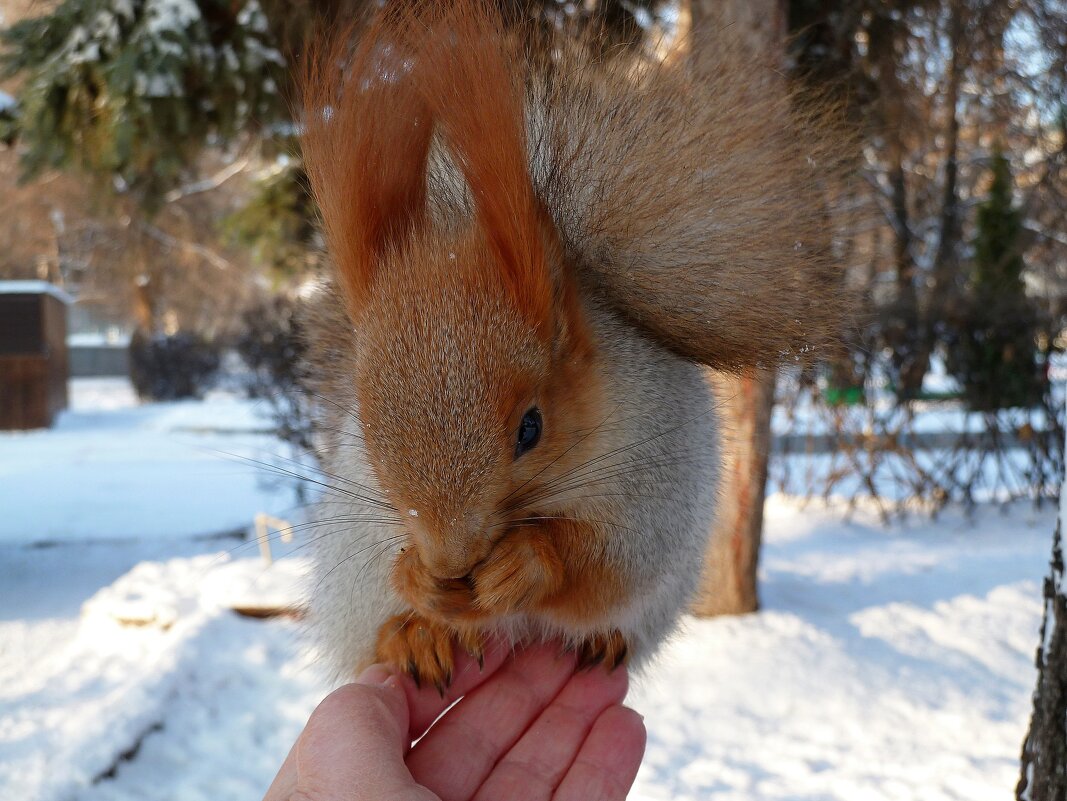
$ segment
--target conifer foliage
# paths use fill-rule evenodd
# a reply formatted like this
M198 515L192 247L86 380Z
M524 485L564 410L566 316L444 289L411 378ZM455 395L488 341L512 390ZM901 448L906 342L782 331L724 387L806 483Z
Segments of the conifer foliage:
M50 168L77 168L112 179L124 190L132 190L150 204L181 179L204 143L225 144L241 134L280 122L287 116L281 89L285 64L259 0L64 0L51 13L19 22L2 33L2 72L24 77L17 124L28 174Z
M977 210L971 285L957 329L949 348L949 367L961 383L965 399L972 409L986 411L1015 407L1031 407L1040 402L1045 384L1035 361L1037 354L1038 313L1034 303L1027 297L1022 275L1025 267L1021 242L1023 231L1022 218L1013 201L1011 168L1008 159L998 149L992 157L992 181L987 198Z

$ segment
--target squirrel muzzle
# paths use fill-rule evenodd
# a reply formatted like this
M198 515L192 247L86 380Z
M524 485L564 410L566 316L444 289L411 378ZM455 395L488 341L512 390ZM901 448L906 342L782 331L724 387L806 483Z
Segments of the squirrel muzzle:
M419 560L423 566L434 578L442 580L463 578L492 551L493 543L480 521L469 520L461 517L454 522L448 522L442 525L436 525L417 522L410 528Z

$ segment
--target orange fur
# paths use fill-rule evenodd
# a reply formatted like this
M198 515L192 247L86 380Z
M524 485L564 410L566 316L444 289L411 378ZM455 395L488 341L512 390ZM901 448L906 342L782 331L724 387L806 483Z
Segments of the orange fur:
M422 224L426 198L426 161L433 129L429 111L412 81L401 74L405 66L400 55L383 50L381 42L397 19L393 14L382 14L365 34L351 59L347 57L350 36L338 36L320 52L309 49L302 78L304 109L303 158L316 197L350 314L357 315L366 303L382 257L390 250L401 246L404 237Z
M524 89L514 68L519 56L505 32L495 5L485 3L435 3L432 12L417 16L411 48L418 56L420 88L425 101L431 105L451 151L465 177L486 239L496 254L520 310L537 326L547 325L551 317L552 284L544 260L539 208L528 173L523 105Z
M393 573L393 584L398 593L423 615L446 622L461 629L467 624L517 612L544 611L560 622L575 624L597 619L627 599L627 584L597 556L606 548L606 532L590 524L549 516L518 524L487 549L487 555L476 564L466 577L441 579L429 572L414 549L406 549L397 559Z
M604 547L604 532L575 521L548 519L532 524L527 523L507 533L465 579L438 579L428 572L413 549L405 549L398 559L392 576L395 589L415 609L411 621L388 620L379 631L378 656L435 682L441 673L440 664L451 665L424 633L422 640L412 639L411 628L435 632L435 642L454 637L471 651L471 643L478 643L477 628L508 614L540 612L563 624L580 624L603 617L607 611L626 601L627 586L618 573L607 568L595 553ZM595 634L577 645L580 666L587 667L604 662L611 669L627 660L627 641L617 629Z
M440 130L467 183L477 214L477 229L469 234L494 252L498 268L495 275L507 284L518 309L541 331L551 324L552 281L545 265L542 216L528 173L523 112L523 88L511 66L516 58L495 8L486 2L396 4L376 17L350 58L346 56L350 35L340 36L322 53L310 53L303 78L305 130L303 137L304 159L352 312L361 309L388 249L404 249L406 238L424 226L428 152L435 127Z
M443 696L444 690L451 682L455 665L454 648L458 646L480 659L484 651L484 640L471 631L457 633L455 629L415 614L393 616L380 627L375 649L377 661L393 664L408 672L420 687L424 681L435 686Z
M487 559L471 572L474 594L474 602L477 608L492 615L500 615L531 610L558 591L565 581L565 567L552 544L538 530L520 529L506 535L494 548Z
M500 534L491 540L479 535L486 522L497 518L496 503L514 493L537 494L539 473L552 464L566 465L567 452L608 413L596 369L597 350L585 319L582 300L551 221L536 199L528 176L521 87L512 68L518 58L488 3L466 0L385 13L370 27L345 70L332 74L322 66L306 74L304 154L351 317L357 322L363 346L355 375L371 464L391 464L377 476L398 508L419 508L418 531L393 565L392 586L417 610L409 620L392 619L380 628L377 655L436 682L447 676L450 663L440 635L443 629L470 640L470 625L514 612L545 609L566 622L596 617L625 598L623 577L609 575L591 554L607 533L573 521L547 519L511 527L497 519ZM433 376L440 349L459 342L474 373L494 389L481 412L509 436L534 400L543 408L547 421L543 443L518 466L486 464L485 452L509 452L510 442L422 443L402 421L431 417L443 394L429 390L424 404L398 414L399 388L386 386L392 377ZM435 226L424 208L426 165L432 126L438 126L472 194L474 219ZM453 463L449 471L425 470L437 445ZM403 61L410 68L395 81L382 81L374 76ZM423 347L432 331L444 328L452 337L438 348ZM343 62L343 47L328 48L328 68ZM496 321L470 318L488 306L503 317ZM470 478L496 472L495 480L476 488ZM481 494L490 502L472 511L468 500ZM592 648L610 660L619 649ZM471 517L478 522L469 528L454 523ZM501 329L514 335L494 343ZM553 430L565 418L570 430ZM383 67L382 42L390 56Z
M609 567L603 557L613 532L595 524L572 520L545 520L541 526L542 536L550 539L566 568L565 579L558 591L545 599L541 607L556 619L572 624L601 619L607 611L618 607L626 601L632 589L632 581Z

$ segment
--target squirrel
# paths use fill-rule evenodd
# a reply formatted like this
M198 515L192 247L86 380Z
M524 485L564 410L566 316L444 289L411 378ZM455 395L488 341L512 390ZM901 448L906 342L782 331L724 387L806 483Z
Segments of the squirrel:
M317 567L310 611L339 673L383 660L442 690L451 680L456 647L478 656L491 636L515 642L555 638L577 652L580 665L642 665L674 628L696 588L715 514L721 435L706 370L774 364L827 343L840 321L840 281L829 253L824 193L833 147L816 114L803 112L782 79L760 80L759 67L740 49L716 48L701 75L682 64L603 58L580 39L513 29L488 0L386 3L355 43L344 33L309 57L302 78L302 154L333 266L330 287L322 293L309 360L317 380L325 492L315 511Z

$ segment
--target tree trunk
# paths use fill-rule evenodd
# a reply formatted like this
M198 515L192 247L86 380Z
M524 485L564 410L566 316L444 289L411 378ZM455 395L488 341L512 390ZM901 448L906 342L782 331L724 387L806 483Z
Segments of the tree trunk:
M716 523L706 555L702 585L693 611L702 616L749 613L758 610L757 570L762 533L763 511L771 437L770 425L775 383L773 371L750 370L739 376L711 373L720 412L724 454Z
M775 381L773 371L752 369L737 377L716 373L711 376L717 395L724 454L717 519L705 559L705 570L693 613L704 616L751 613L758 609L757 570L762 533L763 511L771 437L770 423ZM702 47L715 47L715 38L707 33L720 30L735 41L740 40L765 62L767 53L775 53L774 60L784 59L786 6L783 0L691 0L691 38L690 57L699 64Z
M1062 545L1064 514L1062 507L1054 537L1050 575L1045 579L1043 592L1045 605L1039 645L1036 656L1038 678L1033 697L1033 711L1028 732L1023 744L1021 762L1021 776L1016 789L1016 801L1067 801L1067 582ZM1060 491L1067 492L1067 483Z
M961 237L958 178L960 124L958 107L960 90L964 69L962 4L957 0L949 4L948 37L950 49L945 101L948 118L945 134L945 169L937 248L932 265L928 294L920 318L920 346L906 379L905 396L910 397L920 394L923 377L928 373L931 358L938 341L937 325L951 315L958 316L955 276L958 266L957 254Z
M1051 572L1044 582L1045 609L1041 632L1041 644L1037 652L1038 681L1033 698L1033 713L1022 751L1022 770L1016 793L1017 801L1067 801L1067 583L1064 578L1064 565L1061 539L1062 519L1056 529Z
M157 330L156 322L158 314L155 282L146 274L139 274L133 281L133 314L137 330L148 336L155 334Z
M963 73L962 10L958 1L950 3L950 12L948 36L951 50L948 70L945 102L948 119L945 135L945 171L940 220L938 245L933 264L933 278L935 290L944 291L951 278L951 272L955 266L956 252L961 234L958 189L958 156L960 129L958 106L960 85ZM934 305L941 299L934 297Z

